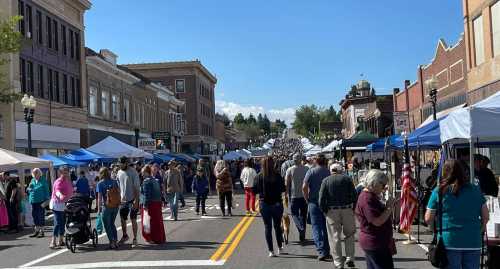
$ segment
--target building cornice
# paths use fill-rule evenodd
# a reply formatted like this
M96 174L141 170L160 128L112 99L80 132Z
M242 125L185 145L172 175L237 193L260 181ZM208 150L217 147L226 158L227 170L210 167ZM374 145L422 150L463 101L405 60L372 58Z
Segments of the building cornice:
M200 61L181 61L177 62L166 62L150 63L128 64L124 65L125 67L137 70L161 69L186 68L195 68L199 70L215 84L217 83L217 78L206 68L202 65Z
M108 75L115 77L116 79L123 80L132 85L136 83L141 81L142 80L138 78L131 74L124 71L120 69L108 62L98 56L87 56L86 59L86 64L91 66L107 74Z
M56 2L60 1L33 0L34 3L42 7L48 11L61 18L66 22L69 23L83 32L84 30L83 18L83 14L86 10L90 9L92 5L90 1L86 0L64 0L62 6L61 3L55 4L50 3L52 2ZM69 17L64 13L64 4L69 5L82 12L79 15L80 20L76 21L76 20Z

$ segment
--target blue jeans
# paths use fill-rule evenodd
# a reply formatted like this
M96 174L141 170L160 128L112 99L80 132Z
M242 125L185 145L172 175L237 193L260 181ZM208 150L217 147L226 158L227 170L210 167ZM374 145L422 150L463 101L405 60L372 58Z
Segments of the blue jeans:
M274 229L278 247L281 248L283 244L283 239L282 235L283 235L281 227L281 221L283 214L284 209L282 203L273 204L271 205L261 201L260 204L260 211L265 227L265 237L268 248L269 251L273 251L272 231L274 226Z
M480 258L481 254L480 250L451 250L447 249L446 251L449 264L448 265L447 269L475 269L480 268Z
M32 215L35 226L40 227L45 225L45 209L41 207L41 203L32 203Z
M102 218L103 225L107 235L109 242L113 242L117 241L117 230L115 224L115 220L118 213L118 208L109 208L103 207Z
M304 198L293 198L291 199L290 208L291 214L300 236L305 236L306 231L307 211L307 204Z
M64 211L53 211L54 217L54 224L53 233L54 237L60 236L64 236L65 230L65 215Z
M320 209L318 205L315 203L310 202L308 205L308 208L310 216L312 228L312 236L318 253L320 257L330 255L330 248L328 240L328 236L326 224L326 219L323 213Z
M179 193L167 193L166 196L169 206L171 210L171 216L175 219L177 219L178 215L178 205Z

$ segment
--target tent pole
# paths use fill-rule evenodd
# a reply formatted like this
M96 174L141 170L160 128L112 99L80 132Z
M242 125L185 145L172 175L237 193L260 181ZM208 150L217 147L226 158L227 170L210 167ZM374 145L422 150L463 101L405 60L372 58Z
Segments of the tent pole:
M474 140L472 136L471 135L470 142L470 168L469 166L470 174L470 183L474 183L474 178L475 174L474 167Z

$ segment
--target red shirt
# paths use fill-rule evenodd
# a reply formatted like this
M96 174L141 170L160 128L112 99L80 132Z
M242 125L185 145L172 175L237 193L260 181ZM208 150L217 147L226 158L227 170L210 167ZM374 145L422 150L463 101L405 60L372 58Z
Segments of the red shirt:
M362 249L367 250L372 250L387 249L392 243L393 232L392 229L392 218L389 218L382 226L374 226L373 221L381 215L385 209L385 207L379 199L376 194L366 191L362 191L358 199L355 212L360 226L359 242Z

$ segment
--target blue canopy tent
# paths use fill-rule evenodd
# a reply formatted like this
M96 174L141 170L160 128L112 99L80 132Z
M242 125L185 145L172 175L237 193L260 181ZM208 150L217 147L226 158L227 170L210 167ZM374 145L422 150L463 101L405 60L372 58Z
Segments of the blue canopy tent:
M366 147L366 151L371 152L383 152L386 148L386 142L387 140L388 147L387 149L393 149L395 148L396 140L399 136L400 135L392 135L387 138L383 138L379 139Z
M68 154L64 155L63 157L68 159L70 160L88 163L91 162L111 162L115 159L113 158L107 157L100 154L95 153L86 149L81 148L77 150L73 151Z
M55 167L59 167L65 165L66 165L74 167L83 166L87 163L84 162L80 162L71 160L61 156L56 156L49 154L44 154L46 155L42 155L40 158L45 160L52 161L53 166Z
M421 149L438 149L441 147L440 130L440 122L447 117L443 117L415 130L408 135L408 142L409 148L414 150L418 148ZM400 137L396 138L394 142L394 146L400 150L404 150L404 139L401 135Z
M153 154L154 158L153 161L159 163L160 163L168 162L174 159L174 157L167 154Z

